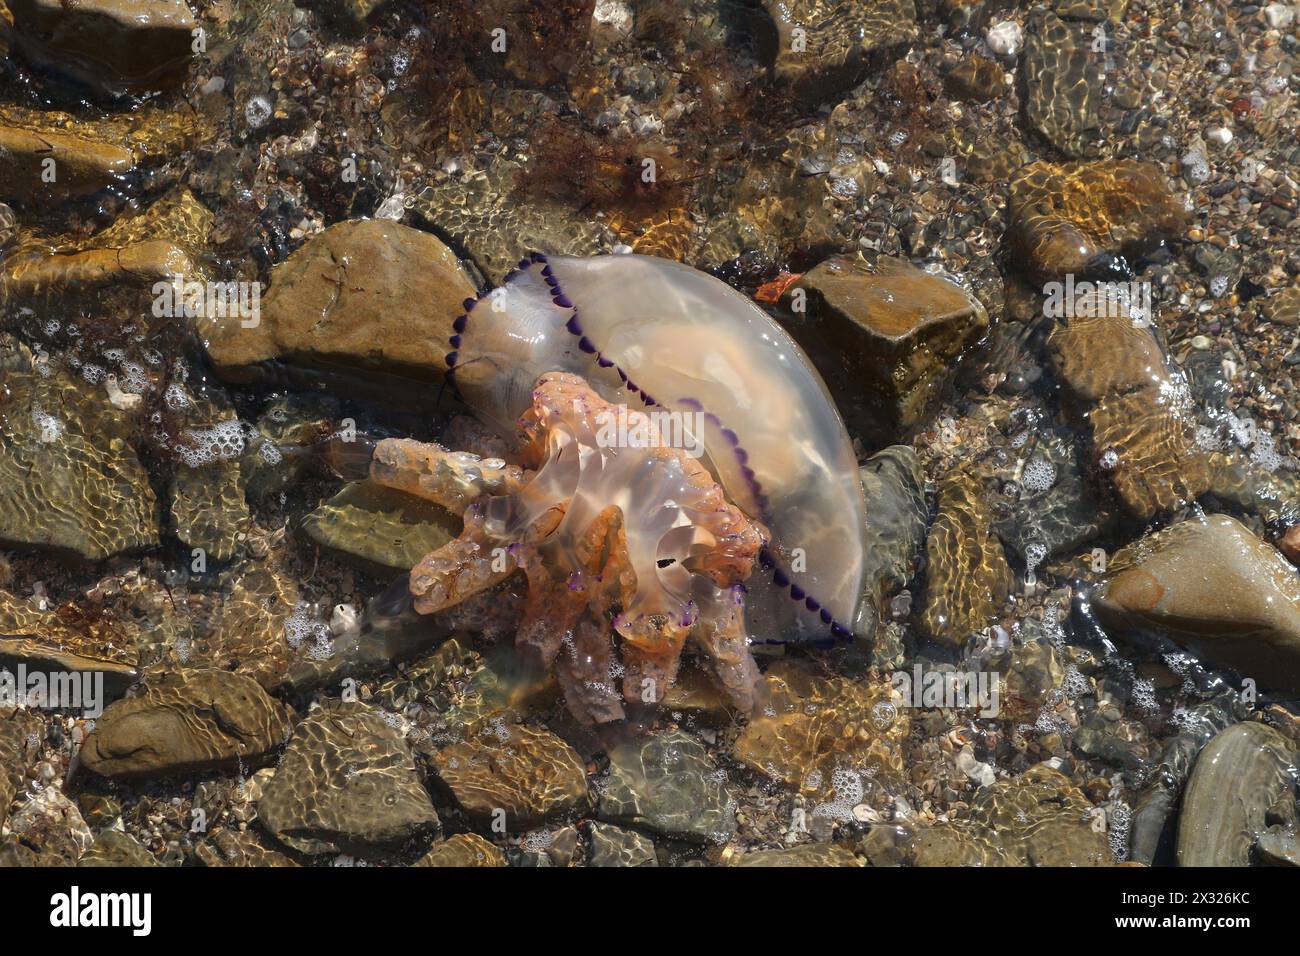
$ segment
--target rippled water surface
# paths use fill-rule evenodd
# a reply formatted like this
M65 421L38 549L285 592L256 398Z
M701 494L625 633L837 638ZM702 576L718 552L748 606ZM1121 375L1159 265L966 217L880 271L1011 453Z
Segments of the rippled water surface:
M845 866L1300 865L1296 781L1300 726L1300 421L1294 375L1300 342L1295 6L1128 0L1021 2L351 0L296 6L287 0L0 0L0 862L6 865ZM587 257L633 254L677 261L715 278L630 259L594 268Z

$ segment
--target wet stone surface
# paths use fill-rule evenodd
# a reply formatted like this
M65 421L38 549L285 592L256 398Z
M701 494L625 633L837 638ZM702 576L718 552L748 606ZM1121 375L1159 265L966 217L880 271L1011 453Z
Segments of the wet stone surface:
M498 821L512 831L522 830L551 816L585 808L589 800L585 767L576 752L558 736L546 731L507 723L504 717L492 721L467 741L444 748L434 758L434 775L449 790L462 810L478 821Z
M985 502L984 482L972 471L963 467L947 477L939 491L939 513L930 529L926 547L929 564L925 602L920 624L932 639L959 648L970 635L989 625L1000 611L1013 586L1012 574L1000 541L992 531L993 517Z
M1046 767L1035 767L1014 780L1002 781L982 792L971 807L969 817L918 833L912 848L917 866L1103 866L1112 863L1104 827L1095 827L1095 810L1082 792L1069 786L1063 774Z
M275 774L257 805L261 825L286 846L307 854L349 852L364 855L403 850L427 841L439 828L439 818L417 772L408 745L379 712L359 704L329 705L306 717L297 726Z
M620 744L611 750L609 775L600 785L598 814L601 819L649 830L661 835L696 842L724 842L735 833L735 799L725 781L725 775L716 766L698 740L685 733L678 731Z
M103 714L28 693L0 700L0 863L13 865L316 866L767 866L1296 864L1300 582L1300 262L1293 233L1300 201L1297 20L1287 4L1180 4L1159 0L719 2L715 0L447 0L443 3L129 0L0 0L0 683L32 671L104 675ZM519 381L499 421L443 379L465 298L493 293L530 251L552 255L654 254L711 273L799 339L847 426L844 466L864 487L862 586L842 599L858 642L751 646L757 666L722 685L697 639L678 649L669 614L649 650L682 665L658 705L599 733L574 721L571 705L637 675L602 657L564 685L516 649L540 623L571 663L585 656L561 610L590 580L559 578L541 617L523 624L530 590L572 546L577 512L528 566L447 612L417 614L401 577L460 532L466 501L419 502L428 473L392 493L356 479L385 440L531 467L514 420L535 382ZM899 677L999 675L999 706L907 695ZM772 384L729 360L757 346L740 327L708 361L737 410ZM627 478L602 552L668 495ZM550 316L487 303L475 314L538 347ZM227 287L257 296L256 314L165 305ZM627 660L629 609L622 594L589 614ZM693 331L635 360L665 375L699 347ZM748 464L776 471L807 437L793 432ZM645 556L633 593L682 574ZM674 278L629 335L677 305ZM557 363L597 362L566 329ZM600 308L569 288L584 323L598 324ZM777 541L792 563L822 541ZM489 496L490 528L518 518Z
M963 350L981 337L989 321L985 309L976 298L954 284L925 273L902 261L881 257L872 269L847 256L825 261L806 274L785 295L785 304L796 311L788 326L821 368L850 424L869 433L901 438L919 423L947 383Z
M1281 796L1293 801L1296 783L1295 751L1291 743L1273 729L1258 723L1242 723L1221 732L1200 754L1189 782L1180 819L1178 838L1178 861L1180 866L1244 866L1250 864L1252 846L1264 835L1268 813ZM1277 838L1265 844L1264 853Z
M256 764L285 742L294 723L291 710L269 697L253 679L240 675L212 669L168 673L148 678L141 693L113 704L103 713L81 750L81 760L88 769L108 777L155 776Z

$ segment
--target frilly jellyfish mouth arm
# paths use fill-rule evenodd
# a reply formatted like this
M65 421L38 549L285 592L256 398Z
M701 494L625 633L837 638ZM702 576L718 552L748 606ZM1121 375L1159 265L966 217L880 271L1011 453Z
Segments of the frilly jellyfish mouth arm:
M515 641L522 658L537 668L554 669L573 713L585 723L600 724L626 719L626 704L655 706L674 682L684 645L693 635L736 706L746 709L753 703L758 677L743 624L743 588L766 538L766 530L729 502L710 472L683 451L655 444L636 448L603 447L597 439L597 424L613 409L578 376L555 372L539 379L530 409L518 420L525 469L411 441L380 442L372 471L377 481L449 506L464 504L464 528L456 539L421 560L412 571L409 585L417 612L442 611L523 571L529 592ZM651 428L648 418L633 421Z
M629 254L580 259L531 253L499 288L466 302L466 312L453 322L448 378L466 403L504 433L527 410L535 381L548 372L563 371L582 376L606 400L651 412L662 411L691 418L711 469L732 500L773 532L762 557L767 581L750 582L762 611L750 615L756 643L786 643L794 638L823 646L850 639L863 577L864 503L848 436L820 378L789 335L762 310L716 278L673 262Z
M399 439L384 439L377 444L370 465L370 478L377 483L433 502L453 512L462 512L475 500L485 495L505 494L516 491L525 483L524 469L496 459L484 459L470 453L450 451L435 444Z

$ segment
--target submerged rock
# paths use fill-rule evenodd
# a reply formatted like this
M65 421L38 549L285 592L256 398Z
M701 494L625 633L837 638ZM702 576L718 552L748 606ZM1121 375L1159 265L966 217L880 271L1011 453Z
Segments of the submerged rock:
M436 844L419 860L413 865L419 867L454 868L503 867L508 864L502 851L482 836L470 833L455 835L446 840Z
M373 376L432 382L444 371L451 321L464 310L463 300L477 293L453 254L437 237L384 219L341 222L319 234L272 270L270 288L261 304L260 323L249 329L238 316L218 320L203 327L209 353L220 374L233 381L247 381L254 375L251 366L278 359L312 367L336 367Z
M297 867L299 863L279 850L266 845L268 838L253 830L243 831L222 827L211 830L206 839L195 848L194 855L198 864L209 867Z
M869 641L875 638L885 598L906 585L912 574L913 565L924 539L928 513L924 492L924 475L915 452L910 446L897 445L886 448L870 458L859 470L866 500L871 503L867 515L867 537L864 555L866 588L865 597L859 608L859 620L851 630Z
M109 94L142 93L174 86L182 80L194 40L196 22L185 0L80 0L76 3L65 3L58 0L6 0L13 17L13 37L18 47L31 61L69 75Z
M1152 389L1107 398L1090 412L1093 446L1099 468L1106 473L1120 501L1135 518L1146 521L1195 501L1210 488L1213 479L1212 460L1197 444L1197 423L1190 410L1173 395Z
M259 818L266 829L285 845L307 854L346 852L364 855L399 849L428 839L441 824L420 778L407 743L379 712L360 704L330 704L316 710L297 725L278 769L257 804Z
M0 339L0 369L7 395L0 413L0 515L0 543L49 550L91 561L158 544L157 503L149 478L132 445L133 429L127 413L113 405L105 394L92 391L21 347Z
M1016 554L1027 569L1064 554L1075 554L1082 545L1100 534L1103 520L1096 507L1087 497L1072 441L1055 434L1038 443L1033 454L1024 461L1015 496L997 509L996 533L1004 544Z
M653 840L646 835L633 830L593 821L589 824L588 831L590 847L589 865L595 867L658 867L658 861Z
M1030 12L1025 33L1026 41L1021 67L1025 96L1025 113L1031 127L1067 156L1076 158L1097 154L1101 136L1098 109L1102 95L1100 62L1093 62L1093 27L1068 24L1046 8L1038 8Z
M1188 222L1188 213L1174 196L1161 169L1153 164L1130 160L1056 164L1036 162L1021 169L1010 184L1008 242L1017 265L1033 278L1045 282L1072 274L1077 278L1096 275L1111 279L1116 255L1136 253L1160 240L1178 235Z
M736 831L735 802L724 781L726 776L719 771L700 742L686 733L675 730L641 739L621 742L611 749L609 775L600 792L598 816L603 820L650 830L661 835L697 842L726 842Z
M1296 785L1296 753L1290 741L1267 725L1252 722L1235 725L1217 735L1201 753L1195 765L1183 801L1178 834L1178 862L1180 866L1250 866L1252 846L1267 829L1266 813L1281 796L1293 799Z
M974 102L986 102L1004 94L1007 89L1005 72L996 62L976 54L970 54L964 58L944 76L946 89L957 98Z
M0 662L24 664L31 671L89 672L103 675L103 690L106 698L115 698L138 679L139 653L131 634L123 624L110 615L86 611L73 604L62 605L50 611L40 611L29 603L5 591L0 591Z
M828 384L850 428L886 438L902 437L922 421L929 407L950 381L961 356L986 331L989 316L980 301L955 284L918 269L903 260L881 257L873 268L853 257L835 257L819 264L785 292L783 301L794 317L786 322L793 336L805 348ZM801 301L806 303L806 316L801 311Z
M228 561L236 555L248 531L251 521L244 494L239 460L217 462L205 467L193 468L184 464L178 465L171 489L171 512L177 536L190 549L201 549L208 557L217 561Z
M7 834L0 842L0 867L66 867L74 865L94 842L94 835L82 817L77 806L54 784L33 793L11 817L6 828Z
M789 848L755 851L739 855L733 858L730 865L740 867L860 867L866 865L848 847L828 843L813 843Z
M1096 314L1074 314L1055 327L1048 340L1048 348L1056 371L1070 398L1080 403L1094 404L1110 396L1169 386L1171 378L1163 353L1148 323L1134 321L1133 317L1098 310ZM1075 301L1087 297L1079 293Z
M273 688L288 669L293 649L289 642L291 637L300 643L316 637L306 625L290 632L290 622L300 603L296 582L274 561L252 562L227 572L221 581L224 598L210 631L181 650L180 654L185 661L219 667L252 677L265 688Z
M151 290L158 282L175 283L206 278L201 261L214 215L188 190L180 187L159 198L138 215L121 217L107 228L73 247L38 243L17 252L7 260L0 281L5 292L26 301L36 300L46 309L53 300L63 307L69 295L102 296L110 288L120 286L135 290ZM146 147L130 146L147 155ZM167 136L181 136L185 133L168 132Z
M62 254L19 257L3 274L3 288L14 296L27 297L42 293L56 294L60 291L81 291L98 289L117 284L148 286L193 272L193 264L183 250L169 242L159 240Z
M510 831L524 830L552 816L585 807L589 800L585 767L579 755L559 737L548 731L505 722L504 717L493 722L466 741L444 748L433 757L434 774L468 814L481 823L496 823L498 812L505 812L504 824Z
M98 834L93 845L85 853L78 862L78 867L156 867L160 865L152 854L133 837L121 830L105 829Z
M1149 324L1150 316L1133 316L1108 308L1096 308L1101 302L1094 296L1085 310L1071 316L1053 331L1047 344L1067 396L1074 402L1074 411L1090 423L1096 464L1109 480L1122 504L1134 517L1146 521L1195 500L1208 491L1215 476L1210 455L1196 443L1198 424L1183 375L1171 371Z
M1168 635L1210 665L1230 667L1261 685L1293 693L1300 691L1300 576L1274 547L1256 538L1241 522L1223 514L1189 519L1147 536L1115 554L1111 559L1106 580L1095 596L1096 611L1104 625L1125 631L1149 629Z
M0 829L4 826L10 808L18 792L25 786L28 773L39 757L44 736L44 725L40 718L28 711L17 711L8 716L0 716Z
M366 481L348 484L304 519L301 530L309 538L326 549L367 569L384 575L409 571L424 557L455 538L460 532L461 518L425 500Z
M1300 285L1293 285L1285 288L1267 298L1261 308L1262 317L1271 323L1291 327L1300 326Z
M796 662L784 661L774 664L765 675L765 706L753 715L733 746L735 760L765 775L806 792L834 798L837 771L868 773L881 778L901 779L904 775L903 744L910 730L910 719L897 694L887 682L816 677Z
M1150 867L1166 849L1172 857L1176 834L1171 822L1176 820L1175 810L1198 755L1217 734L1247 716L1249 709L1230 690L1188 709L1174 738L1167 742L1159 760L1148 775L1148 781L1134 806L1128 859Z
M1260 836L1255 845L1255 852L1260 861L1266 865L1279 866L1300 867L1300 838L1293 829L1275 826Z
M142 694L109 705L79 751L81 762L92 771L111 778L157 776L256 764L285 742L292 728L293 714L289 707L269 697L251 677L210 669L166 673L147 680Z
M820 99L855 85L869 67L872 53L906 42L916 36L916 11L912 0L872 0L868 3L849 0L765 0L762 5L775 31L773 69L777 79L791 84L800 95L810 99Z
M1063 773L1040 764L1013 779L999 781L977 792L968 814L955 822L919 829L910 851L917 866L1109 866L1111 859L1105 828L1092 825L1098 811Z
M1013 576L1000 543L992 529L993 516L984 500L983 482L970 468L958 467L944 479L939 490L938 514L929 532L926 549L928 562L925 590L925 605L919 620L920 627L931 639L955 648L961 647L971 635L990 625L1001 611L1013 587Z
M134 157L128 149L64 133L29 130L0 123L0 200L28 205L36 203L43 197L63 199L91 194L120 183L135 165ZM53 160L52 168L46 161Z

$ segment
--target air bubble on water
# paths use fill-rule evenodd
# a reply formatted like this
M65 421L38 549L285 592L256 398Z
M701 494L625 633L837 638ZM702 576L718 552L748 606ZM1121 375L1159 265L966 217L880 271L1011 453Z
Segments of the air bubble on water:
M1201 184L1208 180L1211 174L1210 166L1204 152L1199 148L1193 148L1183 155L1181 160L1187 180L1195 184Z
M59 440L64 434L64 424L56 417L48 413L39 405L34 404L31 408L31 416L33 424L40 433L43 441L51 442Z
M89 384L94 385L98 384L102 379L106 371L103 367L96 364L86 363L81 370L83 379Z
M183 386L179 383L174 382L167 387L164 393L164 401L168 407L174 410L180 410L190 406L191 402Z
M1266 432L1257 432L1254 445L1251 452L1251 461L1257 468L1270 472L1276 471L1283 464L1283 457L1277 450L1274 436Z
M1063 688L1070 697L1077 698L1091 693L1091 686L1086 676L1081 673L1075 664L1068 664L1065 670Z
M1217 298L1224 296L1228 289L1229 285L1229 278L1226 276L1216 276L1210 280L1209 287L1209 291L1212 297Z
M1223 450L1223 441L1214 429L1208 426L1201 425L1196 428L1194 441L1197 448L1204 451L1218 451Z
M178 446L177 450L183 462L193 468L238 457L244 452L245 440L242 423L236 419L221 422L212 428L188 430L185 434L186 445Z
M254 129L261 128L270 118L274 109L268 96L258 94L250 98L245 109L245 117L249 126Z
M1157 699L1154 680L1150 678L1138 678L1133 681L1132 696L1134 705L1146 714L1156 714L1159 710L1159 704Z
M1025 557L1026 569L1031 572L1037 568L1042 562L1046 558L1048 549L1044 543L1035 541L1028 544L1025 549Z
M1022 472L1021 483L1027 489L1034 492L1045 492L1053 486L1057 477L1057 469L1054 463L1045 457L1036 456L1027 463Z
M268 441L264 441L259 449L259 454L265 463L272 466L279 464L283 459L283 455L279 448L272 442Z
M299 602L292 613L284 622L285 639L291 648L296 649L308 645L311 653L323 642L329 643L329 633L327 625L316 617L309 603Z
M143 367L136 363L123 363L122 368L122 374L120 382L123 391L133 394L142 394L148 390L150 384L148 376Z
M852 809L863 801L864 794L861 773L844 768L838 768L833 772L831 783L834 799L818 805L813 809L813 816L819 816L839 821L846 821L852 819Z
M537 829L526 834L521 842L521 847L525 852L539 853L544 852L553 845L557 835L556 831L545 829Z
M1132 821L1132 813L1127 804L1118 800L1112 803L1107 812L1108 836L1109 846L1114 862L1121 863L1127 861L1129 849L1129 837Z

